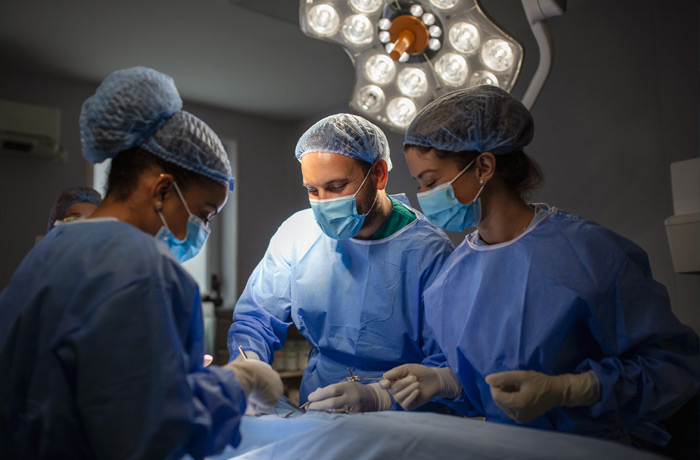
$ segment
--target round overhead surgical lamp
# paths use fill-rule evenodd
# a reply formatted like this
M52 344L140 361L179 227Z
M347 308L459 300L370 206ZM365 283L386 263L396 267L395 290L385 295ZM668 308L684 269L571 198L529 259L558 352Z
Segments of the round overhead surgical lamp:
M356 80L350 106L362 116L398 132L404 132L419 110L439 96L458 89L485 84L498 86L508 91L512 90L521 68L524 51L520 43L489 19L481 9L477 0L300 0L300 26L305 35L343 45L356 67ZM567 0L521 0L540 51L540 64L522 101L529 107L533 104L548 74L551 63L552 44L545 18L564 14Z

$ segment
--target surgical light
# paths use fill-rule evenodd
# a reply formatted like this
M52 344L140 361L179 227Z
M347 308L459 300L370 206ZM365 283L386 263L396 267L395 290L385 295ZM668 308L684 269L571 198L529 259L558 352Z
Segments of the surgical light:
M484 84L494 85L510 91L519 75L524 53L520 43L489 19L481 9L478 0L300 0L300 26L305 35L343 45L356 67L356 81L350 105L358 114L402 133L420 109L437 97L457 89ZM521 0L540 48L541 63L551 57L551 50L546 49L546 18L563 14L566 0ZM532 105L550 68L537 72L522 102Z

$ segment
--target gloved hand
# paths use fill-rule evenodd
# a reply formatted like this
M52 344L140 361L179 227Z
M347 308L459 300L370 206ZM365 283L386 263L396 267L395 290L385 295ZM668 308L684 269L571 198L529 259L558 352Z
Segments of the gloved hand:
M281 396L283 391L283 385L279 374L266 363L258 360L250 359L246 360L242 359L230 362L224 368L233 370L245 393L248 401L251 405L262 410L270 410L277 402Z
M210 365L213 361L213 356L209 354L204 354L203 357L203 367L206 367Z
M593 370L580 374L566 374L551 376L533 371L509 371L488 375L485 382L490 385L491 392L494 402L512 419L520 423L530 422L555 407L565 407L590 406L598 402L600 395L599 381Z
M261 360L258 354L255 352L251 350L247 350L246 352L245 350L245 356L244 356L240 353L236 356L235 360L246 359L250 359Z
M357 382L341 382L321 388L318 388L307 397L310 402L307 410L346 410L350 412L359 412L380 411L390 409L392 405L392 401L387 391L383 389L376 383L364 385Z
M418 364L406 364L397 367L383 374L384 379L379 382L380 387L387 389L404 410L412 410L423 405L436 397L448 399L454 399L458 397L463 389L450 367L441 368L429 367Z

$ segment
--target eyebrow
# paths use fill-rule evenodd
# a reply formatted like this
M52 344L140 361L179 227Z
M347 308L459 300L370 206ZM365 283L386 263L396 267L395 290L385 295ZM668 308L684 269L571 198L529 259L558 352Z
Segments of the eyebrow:
M438 172L438 170L436 169L428 169L423 171L414 178L416 180L421 180L422 176L426 174L427 173L434 172Z
M333 179L324 183L319 186L322 188L326 188L333 185L340 185L338 184L343 183L347 184L352 182L356 179L347 177L345 178L341 178ZM316 187L315 185L311 185L307 183L303 183L303 186L308 188L309 187Z

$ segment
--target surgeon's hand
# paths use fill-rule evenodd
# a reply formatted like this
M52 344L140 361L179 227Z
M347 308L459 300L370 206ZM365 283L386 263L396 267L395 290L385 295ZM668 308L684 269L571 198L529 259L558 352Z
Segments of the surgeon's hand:
M380 387L388 389L398 403L406 410L412 410L425 404L434 398L438 397L448 399L456 399L462 391L461 386L450 367L441 368L429 367L418 364L406 364L397 367L383 374L384 379L379 382Z
M558 407L590 406L599 401L599 381L593 370L580 374L566 374L551 376L533 371L509 371L488 375L485 382L490 385L491 393L494 401L506 414L510 418L520 423L530 422L552 409Z
M203 357L203 367L206 367L213 363L213 356L209 354L204 354Z
M392 401L387 391L383 389L376 383L366 385L355 382L339 382L316 390L309 395L308 399L310 403L307 410L346 410L349 412L359 412L380 411L390 409L392 405Z
M247 360L235 360L227 364L225 368L233 370L245 393L248 401L251 405L263 411L271 409L277 402L281 396L283 391L283 385L279 374L268 364L259 360L249 359Z

